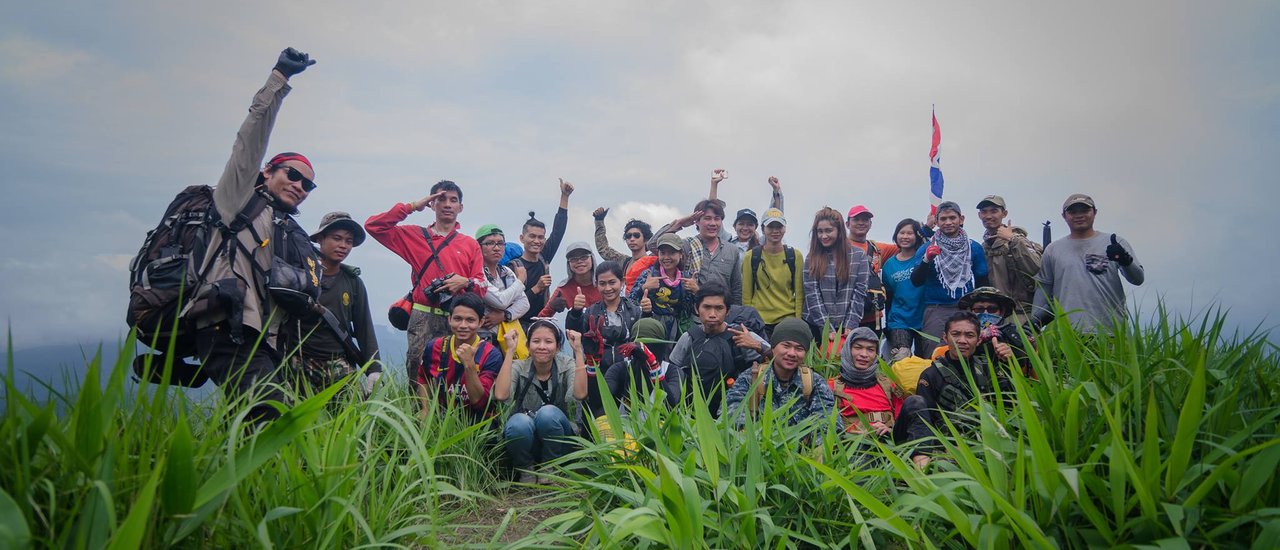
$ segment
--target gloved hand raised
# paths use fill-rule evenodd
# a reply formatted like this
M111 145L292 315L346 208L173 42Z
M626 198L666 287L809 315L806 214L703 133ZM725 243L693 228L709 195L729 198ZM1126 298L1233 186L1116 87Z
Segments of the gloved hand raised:
M1118 243L1116 234L1112 234L1110 242L1106 249L1106 255L1110 260L1114 261L1124 268L1133 263L1133 258L1122 245Z
M317 62L310 58L308 54L299 51L292 47L289 47L282 51L274 68L281 73L287 78L302 72L308 67L315 64Z

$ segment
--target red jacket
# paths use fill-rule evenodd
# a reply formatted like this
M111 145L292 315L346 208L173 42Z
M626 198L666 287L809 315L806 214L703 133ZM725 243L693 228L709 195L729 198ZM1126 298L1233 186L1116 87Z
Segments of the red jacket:
M878 383L868 388L855 388L844 386L843 395L835 395L836 402L841 416L855 416L856 412L869 413L887 411L892 411L894 418L899 414L904 400L896 394L891 398ZM835 387L835 378L828 382L834 393Z
M400 202L385 213L373 215L365 222L365 228L370 236L406 261L412 267L410 278L415 287L412 295L414 303L438 307L438 302L427 298L423 290L431 281L448 273L453 273L470 279L476 283L469 292L483 296L485 292L482 255L477 240L459 232L461 225L455 225L452 240L441 250L441 245L449 236L441 236L419 226L410 224L400 225L413 211L411 206ZM424 232L431 233L432 244L439 250L440 266L433 260L424 270L420 281L412 281L412 277L418 273L432 256Z
M570 279L555 289L549 298L545 307L537 315L541 317L549 317L570 308L579 290L583 293L585 300L585 308L601 300L601 296L598 289L593 285L581 286L571 277Z

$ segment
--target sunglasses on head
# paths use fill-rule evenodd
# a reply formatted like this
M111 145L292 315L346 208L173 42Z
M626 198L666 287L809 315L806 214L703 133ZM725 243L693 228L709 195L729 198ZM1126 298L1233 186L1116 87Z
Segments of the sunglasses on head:
M317 187L313 180L307 178L299 171L294 167L282 164L275 167L279 169L285 170L285 174L288 180L292 182L302 182L302 188L307 192L311 192Z

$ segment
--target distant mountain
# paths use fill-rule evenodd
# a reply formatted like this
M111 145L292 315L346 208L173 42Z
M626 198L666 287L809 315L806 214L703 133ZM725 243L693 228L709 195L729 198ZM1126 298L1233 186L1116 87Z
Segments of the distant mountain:
M102 364L100 384L105 384L119 356L121 343L108 343L104 341L101 345L71 344L48 345L13 350L13 366L18 390L39 401L48 399L50 387L59 392L71 387L79 387L82 383L90 363L100 351ZM406 333L385 325L374 325L382 356L390 370L402 373L407 351L407 340ZM8 349L0 353L0 374L8 373ZM202 396L213 389L212 383L194 391Z
M403 370L407 352L407 337L406 332L398 330L392 327L383 325L375 325L375 334L378 340L380 355L385 365L390 368Z

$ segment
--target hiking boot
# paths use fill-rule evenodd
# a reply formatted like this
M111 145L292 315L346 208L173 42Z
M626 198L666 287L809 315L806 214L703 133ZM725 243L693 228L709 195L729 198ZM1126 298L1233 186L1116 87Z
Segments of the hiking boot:
M541 484L541 477L530 471L522 470L519 474L517 482L523 484Z

